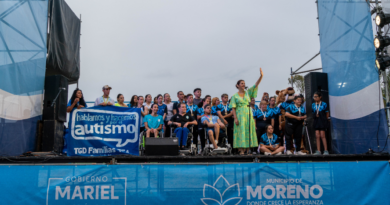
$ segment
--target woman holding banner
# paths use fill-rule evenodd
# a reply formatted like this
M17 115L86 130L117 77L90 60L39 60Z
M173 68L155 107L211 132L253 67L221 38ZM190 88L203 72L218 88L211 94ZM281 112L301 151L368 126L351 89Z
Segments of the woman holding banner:
M80 89L76 88L73 93L72 96L67 105L67 111L68 113L74 110L75 109L85 108L88 107L84 100L82 91Z
M122 107L128 107L124 102L124 96L122 94L118 94L117 99L117 103L115 103L115 106Z
M253 118L253 114L249 105L250 100L257 97L258 87L263 77L263 73L260 67L260 73L261 75L254 86L253 86L246 91L247 88L244 80L239 80L236 85L236 87L239 91L231 97L231 101L229 107L232 108L235 123L234 124L234 138L233 142L234 148L239 148L240 155L244 155L245 150L249 155L249 148L258 146L258 143L256 133L256 125Z

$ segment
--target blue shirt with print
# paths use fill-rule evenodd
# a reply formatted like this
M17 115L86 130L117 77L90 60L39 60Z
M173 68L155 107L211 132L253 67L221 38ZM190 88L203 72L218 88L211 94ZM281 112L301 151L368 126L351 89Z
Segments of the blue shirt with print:
M275 145L279 144L278 140L278 136L275 134L274 133L272 138L268 138L268 137L267 133L265 133L261 136L260 143L260 144L267 145L267 146L271 145Z

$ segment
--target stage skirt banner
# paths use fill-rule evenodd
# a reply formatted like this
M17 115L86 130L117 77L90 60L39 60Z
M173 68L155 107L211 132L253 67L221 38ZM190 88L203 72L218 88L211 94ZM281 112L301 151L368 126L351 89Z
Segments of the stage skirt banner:
M98 106L84 109L75 109L70 113L69 127L69 131L66 138L67 152L67 156L106 156L126 154L139 155L139 140L140 118L140 108L128 108L113 106Z
M204 165L150 165L146 164L138 165L116 165L38 166L0 166L0 179L3 185L0 189L0 196L2 204L34 204L59 205L63 204L126 205L165 204L185 204L230 205L240 204L245 205L304 205L325 204L329 205L342 204L390 204L389 194L390 190L389 162L384 161L380 162L343 162L309 163L263 163Z

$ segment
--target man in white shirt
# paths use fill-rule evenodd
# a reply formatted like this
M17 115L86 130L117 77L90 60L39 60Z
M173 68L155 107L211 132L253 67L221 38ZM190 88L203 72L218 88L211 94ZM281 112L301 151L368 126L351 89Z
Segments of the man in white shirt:
M112 88L110 86L106 85L103 88L103 96L99 97L95 100L95 102L94 106L113 106L115 103L115 101L109 97L110 91Z

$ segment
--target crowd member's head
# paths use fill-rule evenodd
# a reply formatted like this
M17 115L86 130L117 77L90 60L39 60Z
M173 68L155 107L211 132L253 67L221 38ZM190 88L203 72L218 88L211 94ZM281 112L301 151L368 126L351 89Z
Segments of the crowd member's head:
M272 108L273 107L275 106L276 98L274 97L270 97L269 100L269 104Z
M206 104L204 107L204 112L206 115L210 115L211 111L211 109L210 104Z
M81 105L85 107L86 107L86 105L83 95L82 91L80 89L76 88L73 93L71 99L71 103L72 105L74 101L77 97L79 100L79 105Z
M138 105L138 96L137 95L133 95L130 102L130 107L133 107Z
M150 94L146 94L148 95L145 95L145 102L149 104L150 104L152 100L152 96Z
M187 99L187 103L190 105L193 104L193 95L192 94L188 94L186 95Z
M201 102L199 103L198 107L203 107L203 109L205 105L210 104L211 104L211 101L207 98L203 98Z
M228 94L225 94L225 93L221 95L221 99L224 104L226 104L228 102L229 98L228 99Z
M273 129L272 125L268 125L267 124L266 129L267 134L273 134L274 129Z
M247 87L245 85L245 81L243 80L239 80L236 85L236 88L243 91L249 87Z
M260 108L262 111L266 111L267 109L267 105L268 105L267 101L263 100L260 102Z
M117 100L118 104L123 104L124 102L124 98L123 94L118 94L117 96Z
M211 102L212 102L212 106L218 106L220 103L220 101L218 97L214 97Z
M158 111L158 105L157 104L153 104L151 108L151 113L152 115L156 115Z
M200 88L195 88L194 91L195 98L198 99L201 97L201 92L202 92Z
M104 97L109 97L110 91L112 88L110 86L106 85L105 86L104 85L102 89Z
M139 97L138 95L138 103L137 107L139 107L143 105L144 101L144 97L140 95Z
M167 93L165 93L164 96L164 102L167 104L169 104L171 101L170 95Z
M264 92L262 99L263 100L265 100L268 104L269 98L269 94L266 92Z
M322 96L321 92L316 91L313 96L314 101L318 103L319 102L321 101L322 97Z
M209 99L211 103L211 96L210 95L206 95L205 98Z
M299 96L295 96L294 99L294 104L297 106L301 106L301 105L303 101L303 97L298 95Z
M178 91L177 94L177 96L180 102L183 102L184 100L184 93L182 91Z
M157 98L157 102L160 106L163 102L163 96L160 94L158 94L156 98Z
M158 101L157 97L156 96L153 100L153 104L154 102L156 104Z
M187 110L186 105L185 103L179 103L179 107L178 105L179 109L179 114L183 115L184 114L185 114Z
M184 101L187 101L187 96L185 94L184 99Z
M253 107L255 104L255 99L253 98L251 98L250 105L251 106Z

